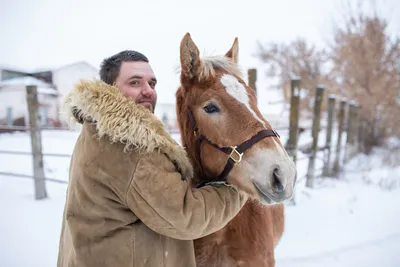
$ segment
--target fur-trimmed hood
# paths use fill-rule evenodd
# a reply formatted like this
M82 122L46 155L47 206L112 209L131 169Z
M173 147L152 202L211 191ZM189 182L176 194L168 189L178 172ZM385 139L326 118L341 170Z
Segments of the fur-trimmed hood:
M125 144L125 150L136 150L142 153L150 153L154 151L158 151L167 155L175 164L182 174L184 179L192 178L193 170L185 150L166 132L162 123L153 113L141 106L136 104L134 100L126 98L119 89L115 87L98 80L81 80L72 91L65 96L62 109L63 113L69 125L73 126L84 121L93 122L96 126L99 138L106 136L113 142L120 142Z

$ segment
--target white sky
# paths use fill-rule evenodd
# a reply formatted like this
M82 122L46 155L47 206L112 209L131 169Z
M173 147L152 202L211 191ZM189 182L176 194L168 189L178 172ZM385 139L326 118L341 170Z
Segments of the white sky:
M84 59L98 68L102 59L125 49L133 49L144 53L149 59L159 81L157 89L159 96L159 102L174 102L179 77L174 71L179 62L179 43L186 32L190 32L201 53L212 54L223 54L229 49L235 37L239 37L239 60L243 69L260 66L260 62L253 57L257 40L262 42L275 41L290 41L297 37L303 37L322 47L331 36L332 23L338 20L337 12L343 5L343 0L248 0L244 1L232 0L203 0L199 1L181 0L123 0L101 1L90 0L86 1L71 0L67 1L45 0L0 0L0 64L10 65L22 68L38 68L63 65ZM400 0L382 0L376 2L383 3L383 11L391 21L393 30L399 32L400 26ZM263 81L259 72L258 89L262 98L267 81Z

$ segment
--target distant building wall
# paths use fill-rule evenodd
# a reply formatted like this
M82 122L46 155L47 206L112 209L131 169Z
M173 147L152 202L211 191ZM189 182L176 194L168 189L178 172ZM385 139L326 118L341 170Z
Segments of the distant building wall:
M166 126L170 129L175 129L178 127L177 122L176 111L175 104L165 103L157 103L157 105L155 111L155 115L162 121L163 121Z
M95 78L99 77L97 70L88 64L84 62L73 64L54 70L53 71L53 83L58 91L61 99L70 91L72 90L77 82L82 79Z
M26 102L26 95L24 91L16 88L4 88L0 90L0 119L2 123L6 122L8 114L7 110L11 108L11 115L13 120L20 117L25 117L28 113Z
M24 118L27 124L29 117L28 112L28 108L26 96L26 87L22 85L15 85L11 86L4 87L0 89L0 124L6 124L10 118L13 121L20 118ZM39 113L42 119L43 125L52 125L56 121L58 117L57 110L57 96L47 90L53 90L48 88L38 88Z

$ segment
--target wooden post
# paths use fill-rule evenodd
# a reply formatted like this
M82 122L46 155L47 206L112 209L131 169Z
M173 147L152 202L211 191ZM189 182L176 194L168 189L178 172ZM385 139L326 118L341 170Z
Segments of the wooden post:
M37 86L27 86L26 89L27 95L27 99L29 115L29 121L30 129L31 143L33 158L34 185L35 187L35 199L38 200L47 198L47 194L45 184L45 179L43 162L42 149L41 135L40 126L40 120L38 111L39 105L37 97Z
M312 151L310 156L307 175L306 186L310 188L314 188L315 174L315 161L316 155L318 151L318 139L320 127L321 109L324 91L325 91L323 85L318 85L316 89L316 92L314 108L314 116L312 130L313 143L312 144Z
M360 122L359 127L359 151L363 153L367 152L366 151L366 148L365 143L368 135L367 128L367 122L364 120Z
M328 104L328 113L327 124L326 139L326 143L325 147L327 151L325 155L325 160L324 164L323 173L324 176L328 176L332 173L330 173L331 152L331 148L332 132L333 122L335 111L335 96L333 95L329 95Z
M359 113L360 109L360 105L358 103L355 105L354 112L354 124L352 129L353 133L353 155L351 156L354 156L358 151L358 141L359 143L358 136L358 130L360 122L360 117Z
M13 118L12 111L12 107L7 107L6 111L7 123L8 126L12 126L13 124Z
M360 118L360 116L359 115L358 130L358 151L362 153L366 152L365 151L364 142L365 144L366 128L366 122Z
M344 124L344 120L346 103L348 103L344 100L341 100L339 110L339 116L338 120L339 122L338 129L338 133L336 149L335 154L335 160L333 168L333 172L335 176L336 175L339 173L340 164L341 148L342 139L342 135Z
M251 68L253 69L248 69L248 86L252 88L255 92L255 93L257 97L256 79L257 81L257 69Z
M354 134L353 136L354 131L355 115L354 117L355 102L351 101L347 104L349 104L348 109L347 123L346 136L346 142L343 163L344 164L349 160L352 154L352 147L354 143Z
M297 150L298 144L299 128L298 121L299 123L300 103L300 78L293 78L291 81L291 94L290 107L289 130L289 136L286 147L287 152L296 165L297 159ZM295 191L290 202L295 206Z
M297 144L299 132L298 125L299 116L300 90L299 86L300 82L300 79L292 79L291 82L291 96L290 107L289 130L289 136L286 148L288 152L288 153L292 158L295 163L296 163L297 157Z

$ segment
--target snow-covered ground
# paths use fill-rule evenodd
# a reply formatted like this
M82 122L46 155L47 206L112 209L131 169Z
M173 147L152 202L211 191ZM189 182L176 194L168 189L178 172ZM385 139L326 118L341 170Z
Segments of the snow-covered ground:
M286 231L276 250L277 267L350 266L370 266L391 267L400 266L400 182L400 142L392 139L387 148L376 149L373 154L367 157L362 155L353 158L347 165L339 180L329 179L317 179L315 189L304 188L305 180L300 178L306 174L308 160L299 160L298 167L300 180L296 194L296 206L286 205ZM47 182L48 199L43 201L34 201L33 180L0 175L0 267L56 267L60 227L65 198L66 184ZM78 132L45 131L42 136L44 153L71 154ZM8 172L32 174L31 156L0 154L0 172ZM26 133L0 134L0 150L30 151L30 139ZM67 181L69 158L45 157L44 161L46 177ZM309 133L305 133L300 141L305 144L310 140ZM321 131L321 144L324 144L324 135ZM287 139L286 133L282 132L282 140ZM317 168L321 167L322 162L317 160ZM301 153L298 158L305 158Z

